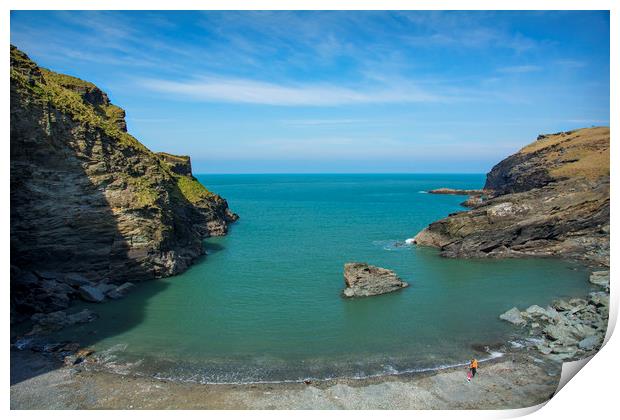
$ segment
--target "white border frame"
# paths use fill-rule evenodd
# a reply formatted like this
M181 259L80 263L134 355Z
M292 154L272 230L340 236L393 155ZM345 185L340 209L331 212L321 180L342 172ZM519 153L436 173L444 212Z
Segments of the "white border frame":
M5 40L10 40L10 10L191 10L308 10L312 9L325 10L579 10L610 10L611 41L610 48L611 99L610 124L613 134L619 118L618 104L620 100L617 75L620 74L618 43L620 39L619 26L619 2L612 0L504 0L500 1L486 0L429 0L407 1L385 0L381 1L359 0L354 2L343 0L298 0L294 3L285 1L231 0L224 1L188 0L138 2L125 0L90 0L83 2L72 0L4 0L0 26ZM540 410L541 406L517 410L477 411L398 411L387 414L399 418L493 418L501 418L521 416L536 411L532 418L560 417L564 419L611 418L610 413L618 412L617 381L620 371L616 355L620 354L619 340L611 334L615 326L619 304L617 288L611 287L610 325L607 338L608 342L580 373ZM0 207L2 214L2 265L3 269L2 284L5 300L9 295L9 228L10 224L9 201L10 158L9 147L9 86L6 82L10 73L9 55L5 49L5 83L1 84L2 93L2 180L0 187L4 201ZM315 413L300 411L262 411L258 412L220 411L215 412L185 411L181 415L203 419L205 415L227 418L244 414L258 419L277 418L287 418L293 415L303 418L313 418ZM10 411L10 416L17 418L38 418L43 415L52 417L61 416L65 419L89 417L104 418L111 414L104 411L39 412L35 411ZM2 373L5 380L9 378L9 366L10 328L7 307L1 333L4 338ZM321 417L357 419L374 415L371 411L331 411L319 413ZM613 202L617 196L617 171L613 162L618 162L618 154L612 134L611 154L612 202L612 226L613 222ZM169 411L143 413L150 417L161 418L176 414ZM615 229L611 228L611 260L615 259ZM9 388L7 385L2 407L9 412ZM119 410L113 415L127 418L135 414ZM615 265L611 263L611 278L616 279Z

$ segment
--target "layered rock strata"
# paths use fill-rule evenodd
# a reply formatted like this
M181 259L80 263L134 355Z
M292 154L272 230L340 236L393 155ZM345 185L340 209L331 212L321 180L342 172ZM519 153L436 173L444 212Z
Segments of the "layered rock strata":
M455 213L430 225L415 236L415 244L439 248L444 257L500 257L555 256L584 260L594 265L609 266L609 244L610 206L609 148L610 134L608 127L594 127L542 136L537 140L496 165L488 174L484 190L489 195L483 200L472 202L473 210Z
M92 83L42 68L17 48L10 46L10 87L11 229L11 315L57 311L67 308L71 299L82 296L96 299L126 282L168 276L182 272L204 251L202 241L205 236L225 234L229 223L237 219L223 198L209 191L192 176L189 157L153 153L127 132L124 110L111 103L107 95ZM121 296L123 289L112 295Z

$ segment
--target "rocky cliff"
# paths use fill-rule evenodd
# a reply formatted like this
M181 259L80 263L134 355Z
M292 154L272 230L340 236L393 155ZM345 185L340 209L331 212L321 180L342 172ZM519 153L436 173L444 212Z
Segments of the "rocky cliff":
M206 189L192 175L189 157L153 153L127 132L124 111L111 103L107 95L91 83L39 67L17 48L11 46L10 59L11 115L10 119L11 189L11 314L16 315L65 309L83 285L108 289L110 284L168 276L184 271L203 251L202 239L208 235L225 235L229 223L238 217L229 210L225 200Z
M596 127L540 136L537 140L496 165L488 174L484 190L490 196L474 206L472 210L453 214L428 226L415 237L415 244L438 247L444 257L498 257L553 256L581 259L597 265L609 265L609 230L610 218L609 195L610 190L609 165L610 132L608 127Z

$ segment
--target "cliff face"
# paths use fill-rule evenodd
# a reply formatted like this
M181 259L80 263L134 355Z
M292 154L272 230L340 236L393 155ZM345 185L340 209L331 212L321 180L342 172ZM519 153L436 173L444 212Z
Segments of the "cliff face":
M126 132L125 111L110 103L106 94L89 82L40 68L18 49L11 45L11 144L11 293L12 315L63 309L76 294L75 286L86 284L95 286L167 276L182 272L203 252L202 240L205 236L225 234L229 223L238 217L229 210L225 200L207 190L192 176L189 157L153 153Z
M453 214L428 226L415 237L416 244L440 248L442 256L453 257L496 257L557 256L582 259L598 265L609 265L609 135L609 127L596 127L544 136L498 164L487 175L485 190L491 193L491 197L476 205L472 210Z

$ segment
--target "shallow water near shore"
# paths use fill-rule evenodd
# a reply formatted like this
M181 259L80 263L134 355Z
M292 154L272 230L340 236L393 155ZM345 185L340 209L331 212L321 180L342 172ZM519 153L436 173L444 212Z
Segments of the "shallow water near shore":
M100 314L100 320L62 332L65 337L93 346L111 368L126 369L151 376L200 382L260 382L296 380L306 378L361 377L402 372L422 371L462 363L474 356L489 357L473 349L485 344L506 343L515 333L515 328L498 319L498 315L516 305L520 310L532 304L546 305L557 297L584 296L590 291L587 269L575 263L552 259L498 260L461 260L440 258L436 250L404 245L404 241L435 220L464 209L459 205L466 197L422 193L433 188L482 188L485 175L389 175L198 175L200 182L227 199L230 206L241 217L226 237L207 239L207 255L182 275L143 283L125 299L100 305L86 305ZM401 291L377 297L345 300L341 296L344 262L366 262L395 270L411 286Z

